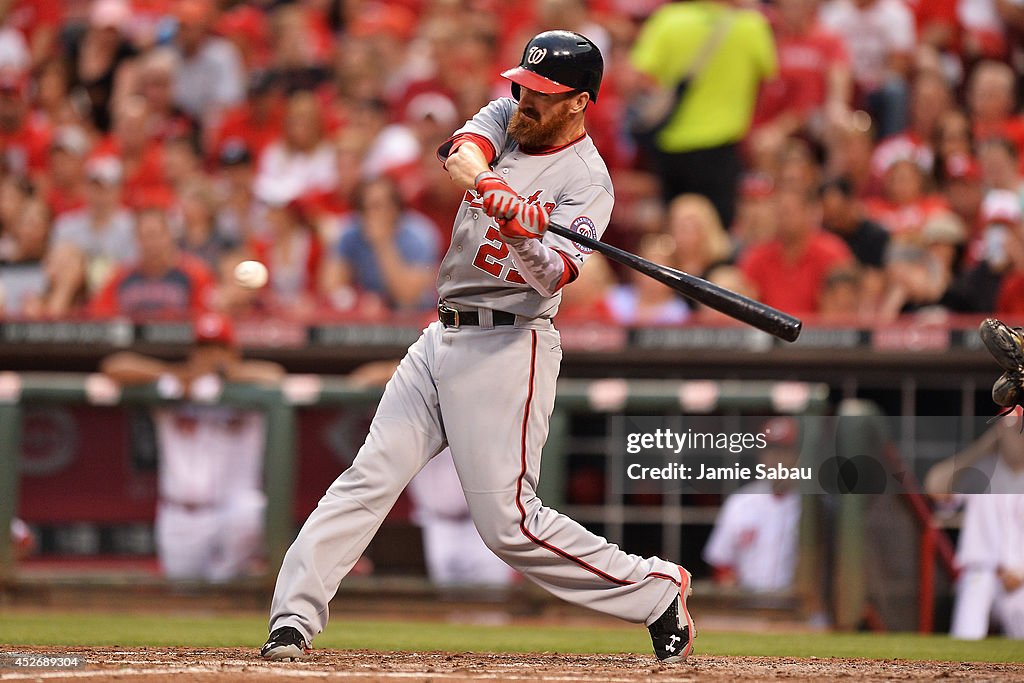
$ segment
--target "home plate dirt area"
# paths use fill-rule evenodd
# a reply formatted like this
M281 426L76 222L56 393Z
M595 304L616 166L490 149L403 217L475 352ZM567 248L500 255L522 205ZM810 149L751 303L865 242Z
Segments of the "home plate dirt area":
M1024 666L1018 664L927 662L922 661L707 656L695 655L685 664L661 665L649 656L625 655L430 653L318 650L306 661L270 663L261 661L254 650L239 648L206 649L184 648L43 648L19 647L19 652L43 655L85 656L86 666L74 669L43 669L9 668L0 670L0 681L127 681L138 678L149 683L215 683L307 680L370 681L571 681L714 681L757 680L818 681L842 678L862 681L907 680L1024 681Z

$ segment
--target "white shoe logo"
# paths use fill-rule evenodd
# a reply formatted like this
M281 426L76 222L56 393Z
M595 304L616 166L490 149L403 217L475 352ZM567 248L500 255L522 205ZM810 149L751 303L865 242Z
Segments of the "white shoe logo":
M675 641L681 641L681 638L673 634L670 637L670 643L665 646L665 650L669 652L676 652Z

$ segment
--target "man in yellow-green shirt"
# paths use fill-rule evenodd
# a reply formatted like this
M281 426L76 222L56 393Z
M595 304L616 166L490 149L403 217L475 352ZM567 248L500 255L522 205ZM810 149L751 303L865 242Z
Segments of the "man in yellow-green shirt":
M741 170L738 144L748 131L760 84L774 76L777 68L776 50L769 24L758 11L733 8L727 1L695 0L664 5L647 19L632 50L631 61L634 67L658 86L671 90L686 74L691 64L704 61L667 123L655 137L654 161L662 181L665 201L685 192L695 192L709 198L717 209L725 226L732 224L738 181ZM717 42L702 61L701 54L713 40Z

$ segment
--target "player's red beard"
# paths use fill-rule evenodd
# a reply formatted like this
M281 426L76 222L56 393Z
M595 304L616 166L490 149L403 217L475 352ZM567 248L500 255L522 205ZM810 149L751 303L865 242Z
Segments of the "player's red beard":
M554 145L570 123L572 116L567 109L561 110L551 113L547 122L525 115L521 108L517 108L513 113L507 128L507 133L524 149L542 149ZM539 116L539 112L531 111L534 115Z

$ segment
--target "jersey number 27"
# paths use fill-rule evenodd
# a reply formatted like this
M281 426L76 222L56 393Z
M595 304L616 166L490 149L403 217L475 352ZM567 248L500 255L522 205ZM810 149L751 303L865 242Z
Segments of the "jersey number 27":
M517 284L527 284L518 271L513 266L505 264L505 259L509 257L509 247L500 237L498 230L494 226L489 226L484 236L484 241L480 246L474 259L473 264L482 270L499 279L503 279L507 282Z

